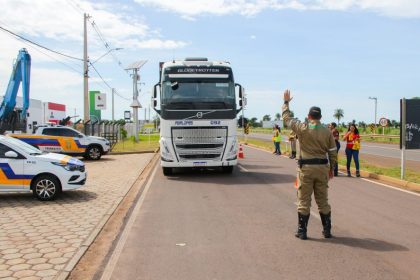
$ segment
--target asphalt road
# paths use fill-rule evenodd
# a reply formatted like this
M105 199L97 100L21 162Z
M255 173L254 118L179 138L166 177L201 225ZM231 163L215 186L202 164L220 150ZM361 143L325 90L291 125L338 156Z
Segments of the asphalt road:
M367 142L362 141L361 146L360 154L366 154L370 155L387 157L397 159L401 159L401 150L399 149L399 145L393 144L387 144ZM420 150L406 150L406 160L416 161L420 162ZM249 136L251 138L266 140L271 140L271 134L254 133L250 133ZM341 142L341 148L342 146L341 152L344 153L345 142ZM288 140L283 138L284 141Z
M276 156L266 152L246 147L244 158L231 175L222 174L218 171L205 171L183 172L166 178L158 166L135 208L105 269L102 279L408 279L419 279L420 241L419 237L420 227L420 195L406 192L382 186L363 179L342 177L335 178L330 185L330 202L332 206L333 239L323 239L321 232L322 228L317 209L313 206L308 232L309 240L303 241L293 236L297 223L294 182L296 166L294 160Z

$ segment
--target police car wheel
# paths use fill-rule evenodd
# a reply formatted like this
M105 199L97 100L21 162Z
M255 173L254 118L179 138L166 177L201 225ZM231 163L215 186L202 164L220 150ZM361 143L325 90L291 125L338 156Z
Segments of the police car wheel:
M101 158L102 152L101 148L97 146L89 146L86 152L87 156L88 159L93 160L99 160Z
M40 200L45 201L52 200L57 196L61 189L58 179L50 175L42 175L38 177L32 182L33 188L33 192L34 196Z

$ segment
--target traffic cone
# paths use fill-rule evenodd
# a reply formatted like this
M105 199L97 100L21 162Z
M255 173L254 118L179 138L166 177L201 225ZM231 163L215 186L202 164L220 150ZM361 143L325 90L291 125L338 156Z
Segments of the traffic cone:
M244 158L244 154L242 146L242 145L241 143L239 147L238 158Z

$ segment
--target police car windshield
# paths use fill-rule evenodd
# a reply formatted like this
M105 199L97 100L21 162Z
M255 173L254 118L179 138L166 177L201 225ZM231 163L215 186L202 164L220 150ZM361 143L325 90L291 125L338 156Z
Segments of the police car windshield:
M10 144L10 146L18 147L18 149L22 150L26 153L32 155L40 155L44 153L40 150L22 141L12 137L5 137L2 139L4 139L6 143Z

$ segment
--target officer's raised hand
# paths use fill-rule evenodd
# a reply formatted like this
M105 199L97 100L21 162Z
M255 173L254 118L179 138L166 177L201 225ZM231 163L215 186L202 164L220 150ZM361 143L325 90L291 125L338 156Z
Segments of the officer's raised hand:
M285 89L284 96L284 102L287 103L291 101L292 99L290 92L291 91L287 89L286 91Z

